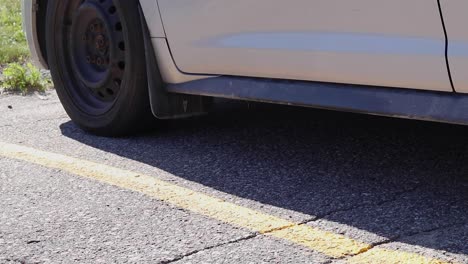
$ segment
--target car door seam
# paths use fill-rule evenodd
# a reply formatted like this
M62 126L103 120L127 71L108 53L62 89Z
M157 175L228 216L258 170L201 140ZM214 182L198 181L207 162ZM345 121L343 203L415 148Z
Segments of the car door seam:
M451 73L449 60L448 51L448 35L445 23L442 9L441 5L440 0L437 0L439 11L440 16L443 29L444 33L445 41L445 59L447 71L449 78L450 84L452 88L453 92L456 92L453 81Z

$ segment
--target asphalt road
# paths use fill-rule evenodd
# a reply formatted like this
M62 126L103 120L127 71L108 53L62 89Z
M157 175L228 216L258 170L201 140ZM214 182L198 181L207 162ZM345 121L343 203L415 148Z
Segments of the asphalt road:
M0 141L86 160L148 175L157 179L276 217L325 231L395 252L407 252L447 262L468 263L468 127L283 106L229 101L218 101L210 115L193 119L163 122L134 137L111 139L86 134L70 121L53 92L45 97L0 95ZM280 239L212 218L135 191L117 187L73 174L65 170L43 166L9 157L0 157L0 263L312 263L346 262L348 258L337 258L287 239Z

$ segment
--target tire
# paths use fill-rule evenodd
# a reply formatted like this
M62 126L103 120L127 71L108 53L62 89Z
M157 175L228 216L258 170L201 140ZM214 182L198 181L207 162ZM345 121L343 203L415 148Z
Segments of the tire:
M47 53L50 70L60 100L70 118L83 129L97 135L110 136L120 136L135 132L136 128L141 128L151 115L146 72L144 40L140 18L138 1L120 0L50 0L48 4L46 25Z

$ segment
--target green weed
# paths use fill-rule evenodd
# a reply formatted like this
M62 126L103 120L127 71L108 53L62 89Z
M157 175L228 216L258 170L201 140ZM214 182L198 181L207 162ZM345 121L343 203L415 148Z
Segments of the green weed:
M24 62L29 56L29 52L26 40L22 29L21 0L0 0L0 65L2 65L13 62Z
M10 63L3 71L3 75L0 81L0 87L4 90L10 92L20 92L26 94L35 91L44 92L50 84L50 80L44 78L39 70L34 66L30 63L23 65L16 63Z

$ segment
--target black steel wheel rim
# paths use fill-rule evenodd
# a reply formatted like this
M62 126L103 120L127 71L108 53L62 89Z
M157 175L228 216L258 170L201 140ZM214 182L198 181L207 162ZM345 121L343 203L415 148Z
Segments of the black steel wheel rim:
M65 71L71 82L65 88L72 97L76 106L84 112L95 115L106 113L120 96L121 86L125 76L126 56L125 48L127 45L120 14L113 0L73 0L67 2L64 18L62 22L64 31L61 45Z

